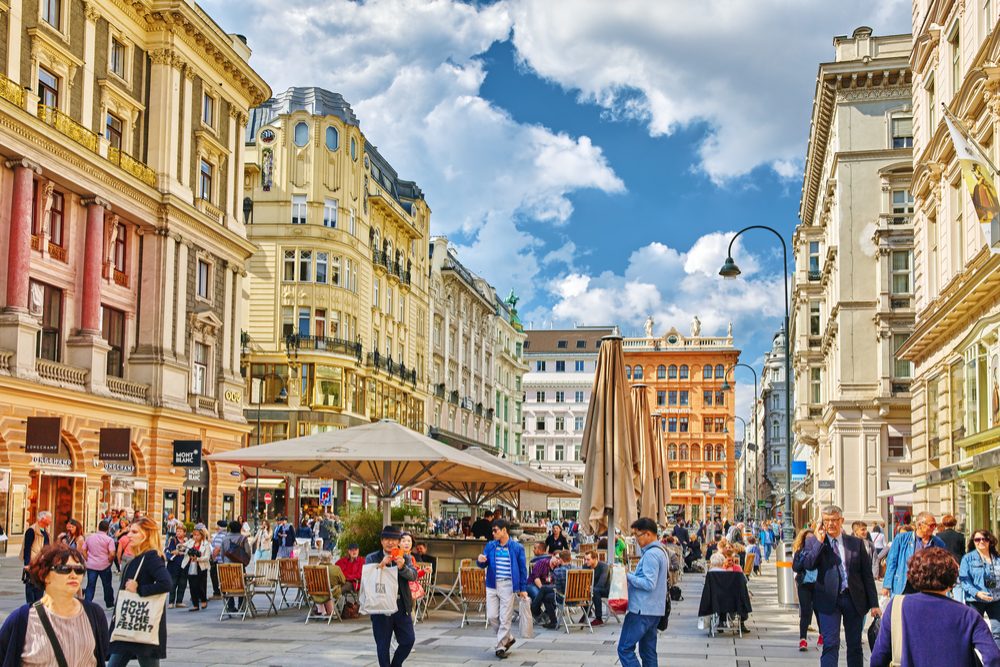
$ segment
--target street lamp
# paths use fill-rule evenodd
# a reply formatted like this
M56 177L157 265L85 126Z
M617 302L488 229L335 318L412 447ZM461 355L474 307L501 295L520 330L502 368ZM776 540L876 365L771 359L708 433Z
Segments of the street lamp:
M737 362L728 368L723 379L722 391L729 391L731 387L728 382L728 377L730 372L735 372L736 367L742 367L747 369L754 374L754 395L753 432L755 440L758 433L758 428L756 402L758 398L758 376L756 370L751 366L745 363ZM754 509L754 514L756 519L756 487L753 495ZM744 485L746 488L746 463L744 458ZM733 267L737 271L739 270L733 262ZM756 486L756 473L754 476ZM749 438L744 439L749 443Z
M791 478L792 433L791 414L791 355L789 295L788 250L785 240L779 232L771 227L763 225L751 225L740 230L734 234L729 243L726 260L718 273L725 279L734 279L742 273L732 257L732 247L738 237L749 230L760 229L768 231L775 235L780 241L783 255L784 289L784 303L785 371L786 390L785 395L785 413L786 431L788 436L785 465L786 469L783 532L783 540L789 545L794 538L795 532L792 513Z

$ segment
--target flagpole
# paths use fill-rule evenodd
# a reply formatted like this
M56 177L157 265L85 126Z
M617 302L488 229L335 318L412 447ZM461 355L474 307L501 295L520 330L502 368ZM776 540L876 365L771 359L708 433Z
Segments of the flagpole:
M995 175L1000 175L1000 171L989 156L985 150L973 136L965 124L948 109L944 102L941 103L943 114L961 131L965 138L980 154L983 159L993 171Z

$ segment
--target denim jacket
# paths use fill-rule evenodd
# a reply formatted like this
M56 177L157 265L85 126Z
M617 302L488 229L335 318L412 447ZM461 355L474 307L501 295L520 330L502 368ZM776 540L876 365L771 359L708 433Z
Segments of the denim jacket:
M973 551L966 554L961 561L959 578L963 591L968 599L976 599L976 594L980 592L991 593L990 588L986 586L985 580L991 566L985 563L977 551ZM993 566L994 570L1000 565L996 556L993 557Z
M906 586L908 562L916 550L915 546L916 533L911 531L898 534L892 542L889 552L886 558L886 569L883 581L883 588L889 589L892 596L902 594ZM935 535L931 537L928 546L946 548L944 542Z

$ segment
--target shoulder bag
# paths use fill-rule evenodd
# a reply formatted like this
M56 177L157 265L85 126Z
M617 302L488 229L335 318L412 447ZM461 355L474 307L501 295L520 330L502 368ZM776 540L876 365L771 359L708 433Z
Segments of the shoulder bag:
M898 595L892 599L891 605L892 613L891 628L892 650L892 659L890 663L890 667L901 667L902 663L903 649L904 644L903 637L903 623L902 614L904 598L906 596Z
M68 667L68 664L45 608L42 602L36 602L33 606L38 616L44 630L51 645L56 662L59 667Z
M123 583L118 595L113 622L114 628L111 634L111 641L120 641L159 646L160 641L159 634L160 622L166 606L168 593L144 596L129 591L124 587L125 579L123 575ZM137 579L145 559L143 555L132 579Z

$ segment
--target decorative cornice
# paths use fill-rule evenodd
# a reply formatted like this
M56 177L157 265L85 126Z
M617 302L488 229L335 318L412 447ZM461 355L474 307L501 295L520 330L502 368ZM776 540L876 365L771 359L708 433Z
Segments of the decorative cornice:
M899 98L904 99L910 99L911 95L911 90L910 86L901 86L873 87L869 86L860 88L841 90L836 91L836 102L849 102L878 100Z

